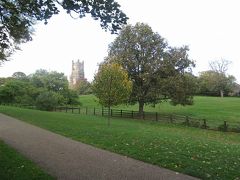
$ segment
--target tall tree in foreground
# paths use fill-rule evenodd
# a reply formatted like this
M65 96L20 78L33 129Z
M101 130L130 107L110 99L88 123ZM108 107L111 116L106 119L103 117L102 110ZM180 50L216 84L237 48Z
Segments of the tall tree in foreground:
M99 103L104 106L109 108L108 109L108 125L110 125L110 110L111 106L113 106L126 102L128 99L132 89L132 83L128 78L127 72L118 64L114 63L107 63L100 65L100 66L97 74L95 75L92 87L93 92L99 99Z
M187 71L191 72L191 67L195 65L192 60L190 60L187 53L189 47L173 48L169 47L165 39L161 37L158 33L154 33L148 25L142 23L138 23L134 26L128 25L122 29L119 35L109 47L109 54L107 60L110 61L114 61L122 65L123 68L127 71L129 76L133 83L133 89L130 100L133 103L139 102L139 111L142 115L145 104L150 103L156 104L164 98L170 98L174 104L180 104L184 105L192 103L192 98L193 92L190 92L187 88L191 86L171 86L171 84L179 83L179 80L188 82L186 77L184 78ZM175 95L179 92L178 96Z
M8 60L9 56L18 48L19 44L32 40L33 26L38 21L44 21L46 25L48 20L54 15L59 13L59 7L63 8L67 13L71 15L72 13L77 14L80 18L85 17L86 14L90 14L94 20L100 20L100 24L103 29L109 30L113 33L115 33L120 29L123 24L126 24L127 18L125 14L120 10L120 5L113 0L47 0L1 0L0 3L0 63L4 61Z

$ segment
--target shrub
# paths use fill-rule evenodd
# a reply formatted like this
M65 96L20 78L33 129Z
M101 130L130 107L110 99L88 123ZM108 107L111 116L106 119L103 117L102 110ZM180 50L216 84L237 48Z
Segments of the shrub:
M52 110L58 105L59 101L59 95L57 93L50 91L47 91L40 93L37 98L36 101L36 107L41 110L45 110L50 111Z

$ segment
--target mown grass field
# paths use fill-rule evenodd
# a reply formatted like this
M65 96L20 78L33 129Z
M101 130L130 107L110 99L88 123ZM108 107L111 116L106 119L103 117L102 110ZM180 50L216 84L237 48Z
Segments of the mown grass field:
M240 136L236 133L227 133L205 130L177 125L135 120L117 119L112 119L110 127L107 126L107 119L103 117L87 115L71 114L56 112L46 112L26 109L22 109L14 107L0 106L0 112L15 117L24 121L49 130L54 132L88 144L131 157L163 167L187 174L204 179L240 179Z
M54 178L44 172L32 162L24 157L0 140L0 179L3 180L28 180L33 179L38 180L36 179L47 180L54 179Z
M144 110L148 112L158 112L164 114L172 114L183 115L202 119L206 119L210 123L217 126L224 123L222 121L226 121L230 123L235 123L233 124L239 123L240 127L240 98L236 97L227 97L223 98L217 97L213 97L195 96L194 99L194 105L190 106L183 106L179 105L175 106L170 105L169 102L165 102L158 104L154 107L149 105L145 106ZM102 107L98 103L97 98L93 95L85 95L79 97L79 101L81 102L81 106L86 107ZM134 110L138 111L138 104L134 105L128 105L130 106L122 105L113 108L121 109Z

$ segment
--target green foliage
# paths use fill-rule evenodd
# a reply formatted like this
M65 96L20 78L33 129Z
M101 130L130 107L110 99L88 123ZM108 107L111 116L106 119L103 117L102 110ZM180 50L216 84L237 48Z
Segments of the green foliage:
M170 103L173 105L181 104L182 105L192 105L193 103L193 95L197 90L197 78L193 76L193 75L189 73L186 73L182 75L171 76L165 79L164 82L165 84L163 92L165 92L165 95L170 98Z
M79 99L78 93L74 90L69 89L67 90L62 93L62 94L65 99L65 103L71 105L77 105L79 104L78 97Z
M218 72L210 70L209 71L205 71L201 72L198 80L199 82L199 93L203 95L221 96L221 93L226 96L233 91L236 79L233 76L229 75L229 76L223 73Z
M25 103L29 104L33 104L33 100L34 92L37 90L29 83L24 81L18 80L9 80L11 81L7 81L4 85L0 87L0 103L16 103L25 104Z
M187 50L188 52L188 47L174 48L168 46L165 39L161 37L158 33L154 33L148 25L142 23L138 23L134 26L128 25L122 29L119 35L109 47L109 54L106 61L114 61L122 65L123 68L127 71L129 76L133 83L133 89L130 101L133 103L139 102L139 112L143 112L144 105L150 103L155 104L159 102L164 98L171 98L175 104L192 104L192 100L193 92L187 88L191 86L182 86L177 82L179 80L185 83L189 83L192 81L185 81L187 80L184 74L189 70L189 73L194 63L188 57ZM172 83L175 89L182 93L176 94L172 89ZM174 84L178 83L178 87Z
M9 180L9 179L13 180L17 180L36 179L42 179L46 180L55 179L49 175L45 173L37 166L32 162L28 160L21 155L13 149L8 146L1 141L0 142L0 174L1 180Z
M96 20L100 19L100 24L102 28L110 30L112 33L116 33L120 29L123 24L126 24L127 18L125 14L120 10L118 3L113 0L98 1L98 0L89 1L81 0L64 0L60 1L52 0L42 0L38 1L28 0L1 0L0 3L0 62L8 60L8 58L15 50L19 48L19 44L32 40L33 26L38 21L45 21L46 25L48 20L54 15L59 13L59 9L62 8L69 14L73 12L78 14L80 18L85 17L85 14L89 14Z
M64 98L60 95L54 92L50 91L45 91L47 92L42 92L41 95L40 93L36 99L36 107L41 110L45 110L50 111L54 109L58 104L59 106L59 101L62 101L63 99Z
M45 70L41 69L27 77L24 73L20 72L15 72L11 80L3 80L3 84L0 87L0 103L20 104L23 105L36 105L41 109L51 110L53 105L57 106L61 105L70 104L78 104L78 96L76 92L69 89L68 86L68 82L67 78L63 73L59 73L54 71L50 72ZM50 99L48 101L47 98L49 95ZM53 103L47 102L53 100ZM39 98L43 97L44 99ZM46 104L43 103L46 102Z
M38 126L82 142L130 157L156 165L194 176L203 179L239 179L240 165L239 167L240 155L240 136L236 133L226 133L199 129L168 124L143 121L135 121L113 118L111 128L106 128L104 117L85 115L72 114L49 112L44 112L32 110L1 106L0 112L13 116L22 120Z
M74 89L78 92L79 95L84 95L91 94L92 92L91 83L90 83L87 81L81 81L77 83Z
M130 80L129 82L128 76L126 71L122 69L122 68L119 64L113 63L109 63L105 64L102 64L99 69L97 74L95 75L92 87L94 93L99 99L100 104L106 107L108 107L120 104L127 101L131 92L132 88L132 84Z
M68 82L67 78L63 73L59 73L55 71L48 72L48 71L41 69L39 70L38 70L33 74L30 76L31 78L30 80L33 85L39 88L44 88L50 91L59 92L63 91L68 88Z

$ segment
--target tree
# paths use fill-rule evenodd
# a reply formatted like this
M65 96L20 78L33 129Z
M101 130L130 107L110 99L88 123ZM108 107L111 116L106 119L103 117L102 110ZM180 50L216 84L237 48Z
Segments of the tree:
M222 96L227 95L233 91L234 85L236 80L234 76L228 76L223 73L221 73L211 70L207 70L209 71L204 71L200 73L199 80L200 94L207 95L219 96L224 97Z
M131 92L132 88L132 83L128 78L127 72L118 64L114 63L107 63L100 65L100 66L97 74L95 75L92 87L93 91L93 92L99 99L99 103L104 106L109 108L108 109L108 126L110 123L110 107L116 105L120 104L127 101Z
M158 33L154 33L148 25L142 23L138 23L134 26L128 25L122 29L119 35L109 47L109 54L106 61L114 61L122 65L123 68L127 71L129 76L133 83L133 90L131 95L130 102L134 103L139 102L139 113L142 114L145 103L151 103L156 104L164 98L173 98L175 92L171 91L173 94L169 94L168 90L172 88L169 85L169 78L175 82L177 82L175 77L182 78L187 70L191 71L191 67L195 64L189 58L187 53L188 47L175 48L169 47L165 39L161 37ZM192 98L192 94L189 94L173 104L188 104ZM184 86L181 91L187 91Z
M35 88L28 82L20 80L18 80L12 79L14 80L10 80L3 84L0 88L0 102L3 103L13 103L24 104L33 105L34 103L34 97L36 92L37 92L36 88Z
M65 90L62 94L65 99L65 104L74 105L79 105L80 103L78 99L79 99L79 97L77 91L70 89L66 89L68 90Z
M48 72L50 73L46 76L45 76L43 80L46 88L50 91L59 92L63 91L67 89L68 89L68 82L67 77L63 74L65 73L59 73L55 71L51 71L53 72Z
M110 30L112 33L116 33L120 29L123 24L126 24L127 18L125 14L120 10L120 5L113 0L94 0L90 1L86 0L25 0L1 0L0 3L0 62L8 60L9 56L18 48L19 44L32 40L33 26L38 21L44 21L47 25L48 20L54 15L59 13L59 8L62 7L69 14L75 13L81 18L86 16L86 14L90 14L94 20L100 20L100 24L102 28Z
M226 74L226 73L228 69L229 64L232 62L225 59L221 59L219 60L209 62L209 65L211 69L214 73L212 73L215 83L213 83L216 89L220 92L220 96L223 97L224 95L224 91L226 91L229 87L229 85L232 86L228 83L235 79L232 75L232 78L230 75L229 78Z
M78 97L76 92L74 91L69 90L68 86L68 82L67 77L63 74L65 73L59 73L55 71L53 71L49 72L43 69L40 69L30 76L30 81L33 85L39 89L42 89L43 92L48 91L54 92L58 94L59 95L58 104L56 105L71 104L78 104Z
M45 110L50 111L54 109L58 104L59 106L59 99L63 98L59 96L60 95L52 91L46 91L39 94L39 95L36 99L36 107L41 110Z
M28 78L25 73L21 72L16 72L14 73L13 73L12 77L15 79L26 81L28 80Z
M170 99L170 103L173 105L181 104L182 105L192 105L193 103L193 93L194 95L197 91L198 84L197 83L197 78L190 73L183 73L185 74L180 74L173 76L169 76L169 77L164 79L163 81L165 85L163 87L162 91L165 95L165 97L169 97Z
M59 92L63 91L68 88L68 82L67 77L63 74L65 73L59 73L55 71L47 72L49 71L42 69L40 69L35 72L35 73L30 75L30 80L33 85L39 88L45 88L49 91Z
M80 81L78 82L77 82L74 89L78 92L79 95L84 95L93 93L92 92L91 85L92 84L87 81Z
M225 74L227 72L229 64L233 63L232 62L228 60L222 58L222 59L214 61L209 62L209 65L212 71Z

